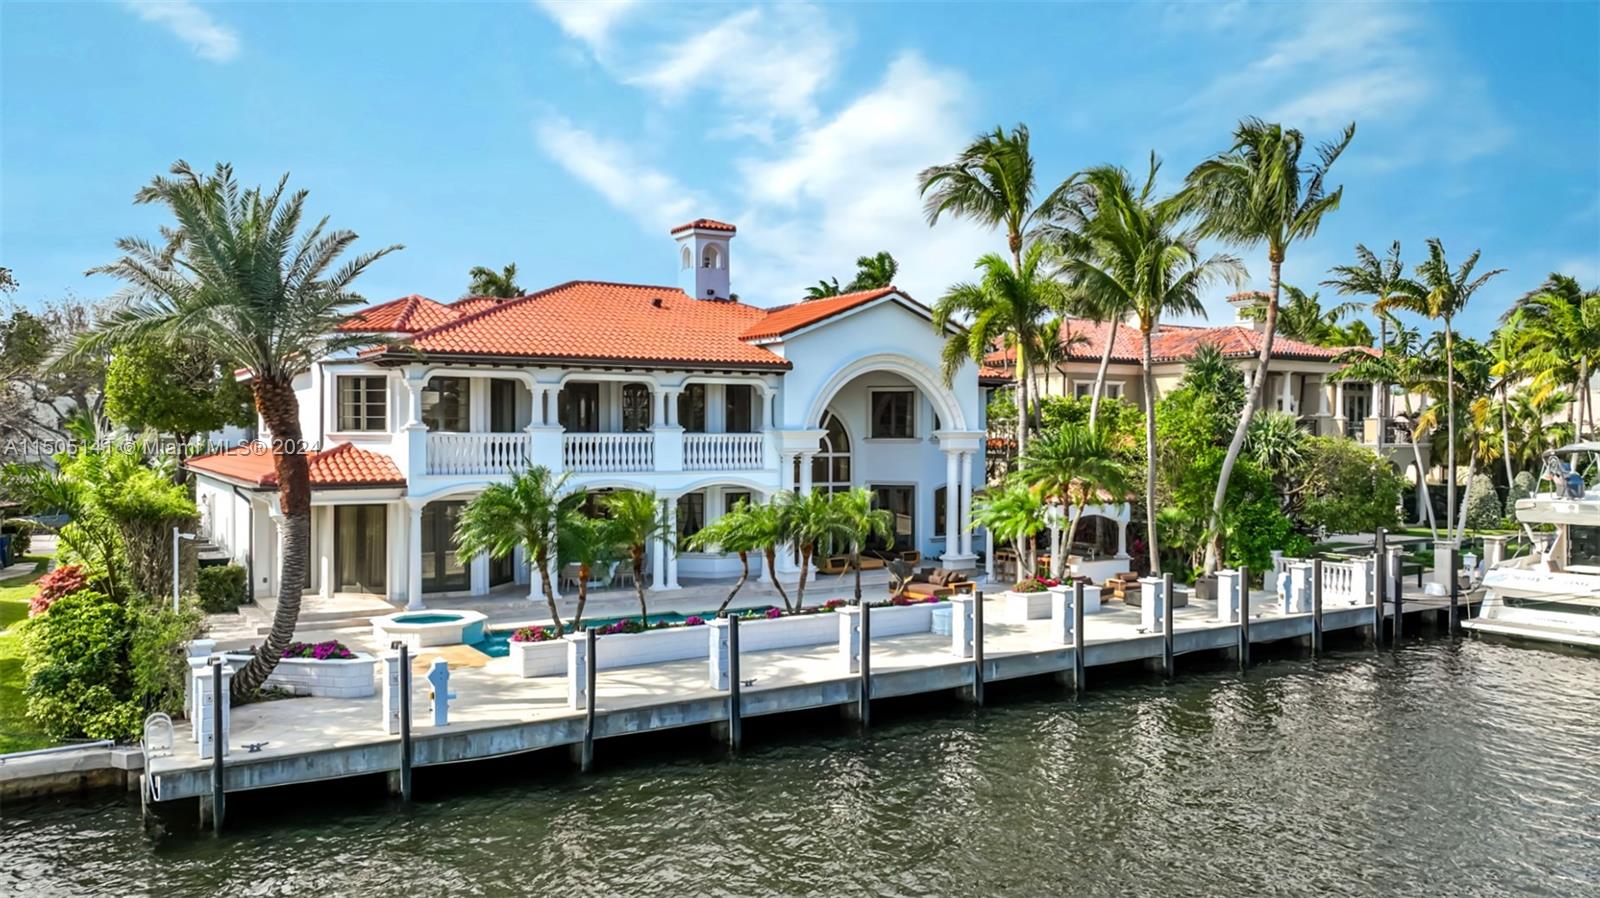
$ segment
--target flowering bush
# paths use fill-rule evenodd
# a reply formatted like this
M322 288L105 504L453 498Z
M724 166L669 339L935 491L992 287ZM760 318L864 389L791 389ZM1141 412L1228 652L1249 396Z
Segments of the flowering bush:
M1041 578L1037 577L1018 581L1011 589L1016 592L1040 592L1045 591L1050 587L1059 586L1061 581L1050 578Z
M318 643L293 642L284 651L281 657L286 658L307 658L317 660L347 660L352 659L356 656L348 647L336 640L330 640Z
M690 615L683 621L683 625L691 627L705 625L706 621L702 618L695 615Z
M784 616L783 610L775 607L774 608L768 609L765 615L766 619L772 620Z
M57 568L40 578L36 582L37 591L30 601L28 615L32 617L43 613L59 598L84 589L87 585L87 575L80 565L66 565Z
M598 628L598 634L603 635L632 634L643 632L646 628L638 619L626 618Z
M542 642L556 639L557 635L554 626L545 627L526 627L515 630L511 638L511 642Z
M834 598L826 601L822 606L822 611L836 611L840 608L845 607L847 603L843 598Z
M901 593L894 596L890 601L891 606L903 607L918 604L931 604L943 601L940 597L932 595L916 596Z

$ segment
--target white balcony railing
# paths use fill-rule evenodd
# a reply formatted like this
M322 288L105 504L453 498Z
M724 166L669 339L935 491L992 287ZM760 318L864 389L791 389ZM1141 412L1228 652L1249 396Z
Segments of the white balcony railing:
M428 434L426 473L436 475L477 475L509 473L521 469L526 463L530 448L528 435L524 433L474 433L437 432Z
M563 436L563 465L566 470L577 472L640 472L653 470L655 465L654 436L651 432L639 433L568 433Z
M759 433L737 433L715 434L691 433L684 435L683 457L685 471L731 470L756 470L763 468L764 450L764 436Z

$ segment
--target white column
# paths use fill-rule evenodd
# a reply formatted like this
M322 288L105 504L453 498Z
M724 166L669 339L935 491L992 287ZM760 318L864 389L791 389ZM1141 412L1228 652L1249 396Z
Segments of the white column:
M945 555L954 556L959 554L958 514L957 509L961 487L960 480L960 460L958 452L946 450L946 485L945 530L946 538Z
M665 548L667 554L666 589L680 589L678 578L677 523L677 503L675 499L666 499L666 512L668 536Z
M1323 374L1319 382L1318 399L1318 407L1317 414L1324 417L1330 414L1329 406L1328 387L1328 374Z
M1287 370L1281 374L1280 407L1280 411L1291 413L1294 411L1292 402L1293 398L1292 393L1292 376Z
M795 489L794 476L794 467L797 453L783 451L780 455L779 469L780 481L780 489L785 492L790 492Z
M986 526L985 531L985 546L986 550L985 561L986 579L992 583L995 578L995 546L993 534Z
M424 608L422 593L421 521L422 505L408 503L407 508L406 541L407 549L407 610L416 610Z
M803 452L799 454L800 466L800 482L798 491L801 496L809 495L812 491L813 485L812 459L815 453L809 452Z
M665 587L665 543L663 539L658 538L653 540L649 548L651 555L651 590L658 591Z
M1119 518L1118 522L1118 557L1123 558L1128 558L1127 543L1127 532L1128 522Z
M1340 431L1340 436L1344 435L1347 419L1345 408L1345 383L1341 378L1336 384L1335 412L1334 417Z
M971 509L973 488L974 458L975 453L969 451L961 453L962 477L958 512L961 549L961 554L969 556L973 555L971 524Z

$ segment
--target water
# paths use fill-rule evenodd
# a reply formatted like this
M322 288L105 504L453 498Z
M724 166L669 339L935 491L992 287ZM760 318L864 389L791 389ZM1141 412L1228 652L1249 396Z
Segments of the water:
M471 647L491 657L504 657L510 654L509 643L514 630L488 630L482 639L472 642ZM686 613L666 612L649 614L646 619L650 625L661 623L679 624L695 615L704 620L711 620L717 616L716 608L707 611ZM623 620L638 620L638 615L590 619L586 618L583 622L584 629L605 627ZM773 606L759 606L752 608L733 609L741 614L752 610L763 614Z
M0 894L57 895L818 895L1151 895L1600 895L1600 658L1470 641L1264 664L1243 681L1229 672L1189 673L1172 687L1152 681L1098 690L1075 702L1050 688L1002 692L998 705L979 711L932 704L885 707L865 739L827 715L786 723L752 721L753 745L733 761L695 735L598 750L602 773L582 778L554 753L418 776L419 802L406 811L368 780L356 788L319 787L229 800L235 824L222 840L192 832L186 815L149 834L140 829L137 807L120 798L13 807L0 818Z

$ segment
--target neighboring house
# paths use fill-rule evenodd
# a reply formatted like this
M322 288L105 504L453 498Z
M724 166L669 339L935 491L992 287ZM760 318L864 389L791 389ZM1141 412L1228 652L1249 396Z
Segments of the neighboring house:
M1416 489L1417 513L1426 499L1405 424L1403 399L1370 382L1339 380L1336 359L1350 348L1315 346L1276 334L1273 343L1263 408L1295 415L1307 431L1320 435L1343 436L1361 442L1392 462ZM1202 344L1217 347L1244 372L1247 382L1254 370L1264 332L1262 322L1244 319L1230 325L1204 327L1161 323L1152 337L1153 375L1156 398L1177 386L1188 363ZM1074 318L1068 319L1063 338L1065 361L1035 368L1035 382L1045 396L1090 396L1110 325ZM1106 395L1143 407L1142 340L1136 324L1118 326L1106 380ZM1008 349L990 354L982 371L987 390L1005 383L1014 368L1014 353ZM1229 297L1237 309L1253 305L1257 294L1243 293ZM1429 441L1422 440L1417 448L1423 458L1422 472L1432 467Z
M702 218L672 230L680 272L677 287L575 280L510 300L474 297L447 304L412 295L357 312L340 330L373 334L375 348L320 360L297 384L304 438L314 445L311 588L314 592L374 594L418 607L430 594L482 594L529 578L522 559L458 558L451 535L465 501L529 463L571 473L574 488L654 490L675 527L675 539L651 547L648 578L653 589L675 589L681 578L734 576L737 557L677 551L680 541L744 498L758 503L778 492L870 487L895 515L897 547L940 557L946 567L971 568L975 560L967 521L970 492L983 469L983 422L976 366L967 365L947 387L938 373L944 335L933 328L929 310L893 287L763 309L732 299L729 258L734 226ZM255 594L274 595L278 576L275 483L270 453L258 445L191 460L207 533L240 563L250 563Z

